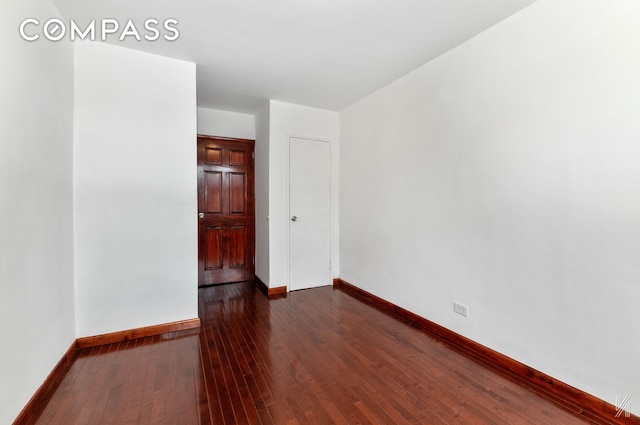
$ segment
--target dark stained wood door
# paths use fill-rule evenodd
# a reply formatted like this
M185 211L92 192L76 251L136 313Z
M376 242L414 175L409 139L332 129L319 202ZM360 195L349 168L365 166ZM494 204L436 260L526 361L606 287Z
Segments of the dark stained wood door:
M250 140L222 138L198 135L198 148L199 266L198 286L250 280L254 278L255 202L254 185L254 141Z

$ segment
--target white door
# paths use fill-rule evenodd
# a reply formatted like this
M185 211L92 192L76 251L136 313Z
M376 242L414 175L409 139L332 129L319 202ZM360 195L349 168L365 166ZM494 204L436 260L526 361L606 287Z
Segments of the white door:
M330 144L324 141L291 137L289 144L289 278L289 290L296 290L328 285L332 283L331 275L330 252L331 241L330 206L331 192L330 169Z

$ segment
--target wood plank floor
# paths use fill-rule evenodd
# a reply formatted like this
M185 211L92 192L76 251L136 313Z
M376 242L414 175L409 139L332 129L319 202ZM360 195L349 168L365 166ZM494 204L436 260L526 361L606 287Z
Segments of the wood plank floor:
M234 424L522 424L551 425L592 423L473 361L417 330L330 287L293 292L284 298L269 300L250 283L241 283L199 289L201 329L92 348L83 350L36 423L41 424Z

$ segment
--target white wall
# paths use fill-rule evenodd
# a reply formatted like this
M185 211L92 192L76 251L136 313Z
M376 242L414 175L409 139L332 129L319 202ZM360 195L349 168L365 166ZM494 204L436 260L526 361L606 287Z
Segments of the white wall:
M197 216L195 64L100 43L76 42L75 145L74 149L76 302L77 336L81 337L189 319L197 317Z
M255 147L255 184L256 206L256 252L255 273L268 287L270 282L269 269L269 167L269 146L270 110L269 103L266 103L255 117L256 142Z
M341 112L341 188L340 193L341 277L377 295L611 403L620 395L640 399L640 281L640 50L640 3L629 0L541 0L450 52ZM468 319L452 313L453 300L470 306ZM631 409L640 414L638 402Z
M49 0L33 1L5 0L0 5L0 50L2 54L0 77L0 319L3 331L3 341L0 351L0 423L9 424L13 421L75 339L74 319L73 266L72 142L73 138L73 48L70 43L41 41L29 43L19 37L18 26L23 19L33 17L40 19L60 16Z
M233 112L199 107L197 110L197 122L198 134L210 135L213 136L252 139L256 139L255 119L254 115Z
M339 228L338 223L338 166L339 162L338 153L338 129L339 123L338 114L335 112L270 100L269 105L269 217L270 276L269 287L287 286L287 253L289 217L287 208L288 190L288 156L289 136L307 137L330 141L332 152L332 271L335 278L339 274L338 249Z

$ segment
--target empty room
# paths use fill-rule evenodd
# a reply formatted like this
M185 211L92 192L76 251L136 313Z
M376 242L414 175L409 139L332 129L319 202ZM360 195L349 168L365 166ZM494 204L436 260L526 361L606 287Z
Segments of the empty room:
M0 11L0 318L6 335L0 347L0 424L640 424L640 2L629 0L205 0L136 2L121 0L3 0Z

